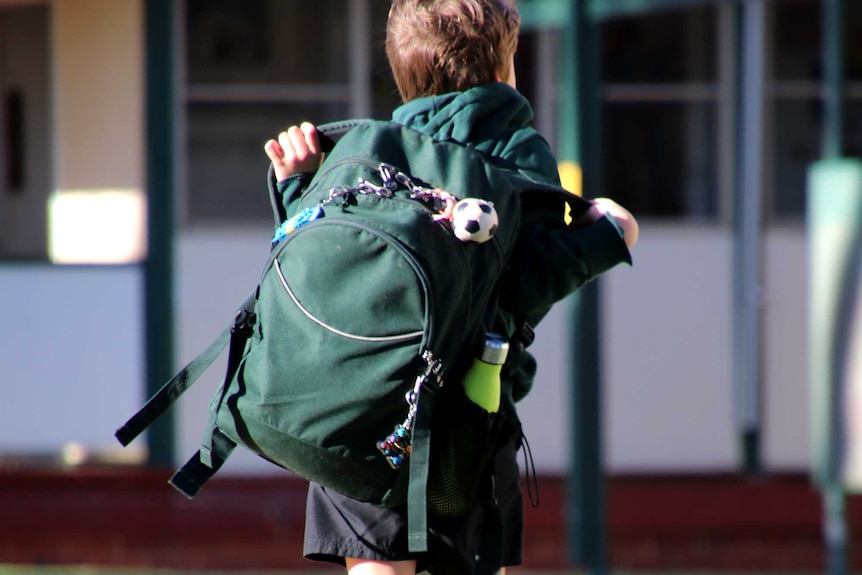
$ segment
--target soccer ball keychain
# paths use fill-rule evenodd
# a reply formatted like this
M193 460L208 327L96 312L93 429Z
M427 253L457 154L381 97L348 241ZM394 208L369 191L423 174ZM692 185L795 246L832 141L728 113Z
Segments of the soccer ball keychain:
M482 243L491 239L499 226L498 215L492 203L478 198L464 198L456 203L452 211L451 225L454 235L460 240L465 242Z

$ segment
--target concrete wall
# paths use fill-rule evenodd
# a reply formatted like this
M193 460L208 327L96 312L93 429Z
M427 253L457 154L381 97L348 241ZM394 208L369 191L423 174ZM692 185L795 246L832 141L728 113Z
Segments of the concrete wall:
M141 299L141 274L137 267L55 267L38 264L0 265L0 300L3 306L4 325L0 336L0 455L31 456L57 456L63 448L75 444L99 451L116 449L113 431L139 406L144 387L143 374Z

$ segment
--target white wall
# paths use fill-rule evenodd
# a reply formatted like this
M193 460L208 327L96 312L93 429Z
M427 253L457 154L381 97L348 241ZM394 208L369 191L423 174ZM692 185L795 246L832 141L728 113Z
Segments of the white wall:
M706 227L645 227L634 253L635 266L611 273L607 280L603 312L606 323L603 344L605 349L607 462L611 470L624 471L658 468L668 470L711 470L732 468L735 459L732 404L732 240L728 231Z
M773 469L799 469L807 466L810 459L810 424L807 349L807 264L808 252L806 234L797 227L773 228L765 238L764 251L764 308L763 312L764 356L764 419L767 423L764 438L764 464Z
M52 267L44 265L0 265L0 300L3 310L3 326L0 330L0 454L55 455L66 444L76 442L95 450L115 450L118 445L113 436L115 429L140 406L144 390L143 373L141 302L141 274L137 267Z

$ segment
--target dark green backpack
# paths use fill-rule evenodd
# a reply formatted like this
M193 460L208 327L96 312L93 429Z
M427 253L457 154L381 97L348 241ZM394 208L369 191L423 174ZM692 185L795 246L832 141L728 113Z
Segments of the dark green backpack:
M465 399L458 383L474 356L475 345L497 318L498 286L518 234L523 193L540 192L534 197L552 198L561 217L564 203L579 200L561 189L537 184L516 173L494 166L475 150L452 142L435 140L409 128L391 122L359 121L318 127L322 134L344 132L301 197L285 213L274 193L275 208L281 222L257 289L240 308L234 323L210 348L173 378L116 435L126 446L190 385L230 341L227 377L210 404L210 421L201 449L170 481L177 488L191 498L220 467L238 443L274 463L344 495L386 506L407 502L411 551L425 550L426 503L443 514L462 512L476 485L466 485L455 467L482 468L494 447L499 421ZM490 240L480 243L458 239L449 218L455 200L475 197L493 205L499 223ZM431 450L431 434L439 429L464 436L439 441ZM455 460L443 448L451 444L468 446ZM428 475L431 467L448 475L444 477Z

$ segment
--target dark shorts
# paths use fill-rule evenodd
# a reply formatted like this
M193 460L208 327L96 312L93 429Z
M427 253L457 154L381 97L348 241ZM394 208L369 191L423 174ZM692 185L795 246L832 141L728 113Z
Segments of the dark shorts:
M388 561L417 560L417 572L427 570L433 575L474 573L495 573L498 567L519 565L521 561L521 545L523 526L522 496L515 447L511 446L502 450L495 460L494 499L488 498L479 501L463 516L452 518L429 514L428 553L408 553L406 507L385 508L346 497L312 483L307 496L304 554L308 559L344 564L344 557Z

